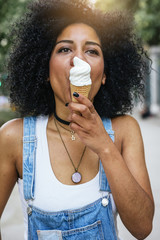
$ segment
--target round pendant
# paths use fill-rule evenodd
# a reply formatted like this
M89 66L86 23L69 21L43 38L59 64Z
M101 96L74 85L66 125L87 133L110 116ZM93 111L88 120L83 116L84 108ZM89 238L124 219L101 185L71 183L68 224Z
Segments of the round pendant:
M76 172L72 174L72 181L75 183L79 183L81 181L82 177L80 173L78 172Z

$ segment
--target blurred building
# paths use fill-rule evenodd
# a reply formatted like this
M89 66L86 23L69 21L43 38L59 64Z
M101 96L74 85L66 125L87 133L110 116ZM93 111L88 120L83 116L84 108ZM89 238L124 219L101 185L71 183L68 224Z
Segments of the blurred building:
M155 115L160 114L160 46L150 47L150 57L152 61L152 70L150 76L150 109L151 113Z
M0 110L4 109L8 109L9 108L9 104L8 97L2 95L1 97L0 95Z

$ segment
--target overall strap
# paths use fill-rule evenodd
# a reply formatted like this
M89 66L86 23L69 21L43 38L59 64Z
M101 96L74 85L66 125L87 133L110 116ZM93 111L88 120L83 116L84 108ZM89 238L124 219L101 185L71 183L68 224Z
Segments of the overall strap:
M23 185L24 197L26 201L34 199L35 178L35 161L36 149L37 141L35 133L36 125L36 117L27 117L23 119Z
M104 191L111 192L110 188L105 172L101 162L100 160L100 179L99 177L100 185L100 191ZM114 142L114 131L112 130L112 126L111 119L102 119L103 123L104 126L106 130L113 142Z

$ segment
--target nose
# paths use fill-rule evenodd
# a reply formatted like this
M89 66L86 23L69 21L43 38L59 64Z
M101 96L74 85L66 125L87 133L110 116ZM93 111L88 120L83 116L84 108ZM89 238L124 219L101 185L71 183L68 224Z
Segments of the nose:
M74 57L77 57L86 62L87 62L87 60L85 56L85 53L82 51L76 51L72 56L70 62L70 64L73 68L74 64L73 61Z

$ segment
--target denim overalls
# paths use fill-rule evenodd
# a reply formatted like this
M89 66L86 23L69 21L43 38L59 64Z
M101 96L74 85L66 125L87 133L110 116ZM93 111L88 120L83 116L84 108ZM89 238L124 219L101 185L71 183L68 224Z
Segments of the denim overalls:
M100 186L100 191L105 191L108 193L107 197L98 199L98 200L90 204L79 209L68 210L55 212L46 212L41 209L38 209L33 206L30 201L34 199L35 183L35 175L36 145L37 141L35 132L36 124L36 117L28 117L24 119L24 125L23 148L23 179L24 197L27 202L29 201L27 210L28 216L28 240L96 240L117 240L117 238L114 223L114 217L112 212L112 208L110 194L110 189L103 167L100 161L100 180L99 178ZM103 122L106 130L110 136L114 142L114 133L111 128L111 119L104 119Z

